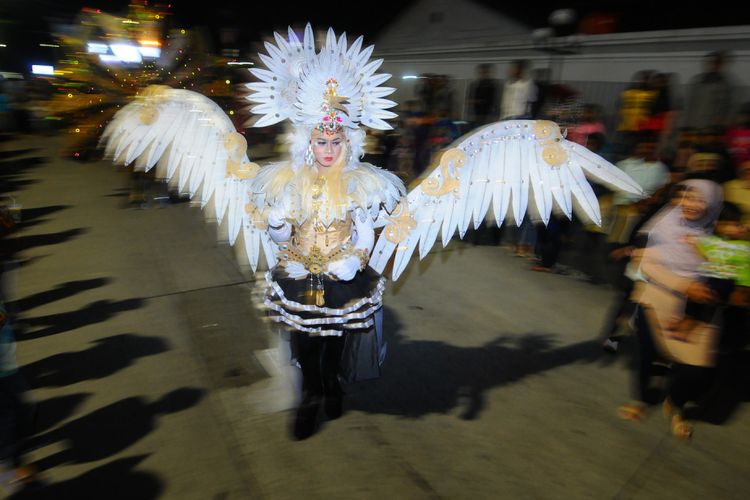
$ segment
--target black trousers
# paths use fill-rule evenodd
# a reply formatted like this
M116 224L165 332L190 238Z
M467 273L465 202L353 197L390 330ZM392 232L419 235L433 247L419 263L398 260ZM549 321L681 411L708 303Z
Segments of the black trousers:
M659 368L653 364L658 360L658 352L655 346L651 329L647 321L643 308L638 305L636 313L636 329L639 342L639 354L634 385L637 399L644 402L654 403L656 398L650 388L650 383L653 376L657 375ZM669 388L667 394L674 405L680 408L690 401L696 401L709 387L714 372L714 368L689 365L674 362L671 368Z
M553 214L550 219L547 225L541 224L536 224L537 235L536 252L540 259L542 266L548 268L554 267L557 261L563 245L563 238L567 233L569 226L569 219L557 216Z
M338 378L345 338L344 336L313 336L295 331L292 335L292 349L301 367L303 379L303 392L312 395L321 395L326 391L339 389Z

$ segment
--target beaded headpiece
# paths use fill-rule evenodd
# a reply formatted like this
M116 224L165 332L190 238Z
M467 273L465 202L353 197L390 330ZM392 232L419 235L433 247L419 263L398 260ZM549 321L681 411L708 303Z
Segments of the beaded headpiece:
M338 114L347 112L343 105L348 103L347 97L339 96L337 92L338 82L332 78L326 82L327 88L322 106L323 115L321 123L314 127L321 132L330 136L342 130L343 126L343 117Z
M274 33L275 44L266 41L265 46L268 54L258 54L266 69L254 68L249 71L261 81L245 84L252 92L247 96L248 100L257 104L251 108L252 113L262 115L253 126L258 127L271 125L289 119L295 127L302 126L331 134L344 128L357 129L361 125L386 131L392 128L384 119L394 118L396 114L387 110L397 104L384 98L392 93L395 88L379 86L392 75L375 73L382 63L382 59L369 61L374 46L362 48L363 37L359 37L349 46L345 33L337 38L332 28L328 30L325 42L320 52L316 52L312 27L307 24L302 42L293 30L289 27L287 37Z

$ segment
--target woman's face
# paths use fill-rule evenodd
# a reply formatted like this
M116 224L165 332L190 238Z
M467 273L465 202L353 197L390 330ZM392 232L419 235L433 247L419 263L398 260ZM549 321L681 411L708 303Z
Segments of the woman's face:
M345 138L340 132L330 136L326 134L315 134L311 139L311 144L314 157L318 168L326 168L336 163L343 150Z
M706 202L698 191L694 189L686 189L681 201L682 214L684 218L691 221L699 220L706 212L707 206Z

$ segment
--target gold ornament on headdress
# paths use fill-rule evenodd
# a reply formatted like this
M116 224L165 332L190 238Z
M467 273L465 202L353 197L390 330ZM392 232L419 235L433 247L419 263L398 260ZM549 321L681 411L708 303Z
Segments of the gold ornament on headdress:
M322 106L322 110L325 114L322 119L322 121L316 128L321 132L331 136L338 132L340 132L343 126L343 119L338 113L345 114L347 111L345 105L349 104L348 97L338 95L337 91L338 83L335 79L331 78L326 83L327 88L324 94L324 102Z

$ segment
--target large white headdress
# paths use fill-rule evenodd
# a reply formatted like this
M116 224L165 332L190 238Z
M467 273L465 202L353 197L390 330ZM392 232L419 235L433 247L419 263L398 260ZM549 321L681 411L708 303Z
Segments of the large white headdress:
M394 88L380 86L392 75L375 73L382 64L382 59L369 61L374 46L362 48L363 37L359 37L349 47L345 33L338 38L332 29L328 30L324 47L317 53L312 27L307 24L302 42L290 26L287 39L274 32L276 44L265 42L268 55L258 54L267 69L254 68L250 70L260 81L245 85L252 91L246 99L257 104L250 109L254 114L263 115L255 122L254 127L268 126L289 119L296 129L291 146L293 159L297 161L303 157L312 129L330 133L344 129L350 140L353 158L360 157L364 133L356 131L362 126L383 130L393 128L384 120L398 116L387 109L397 104L384 98L394 92Z

